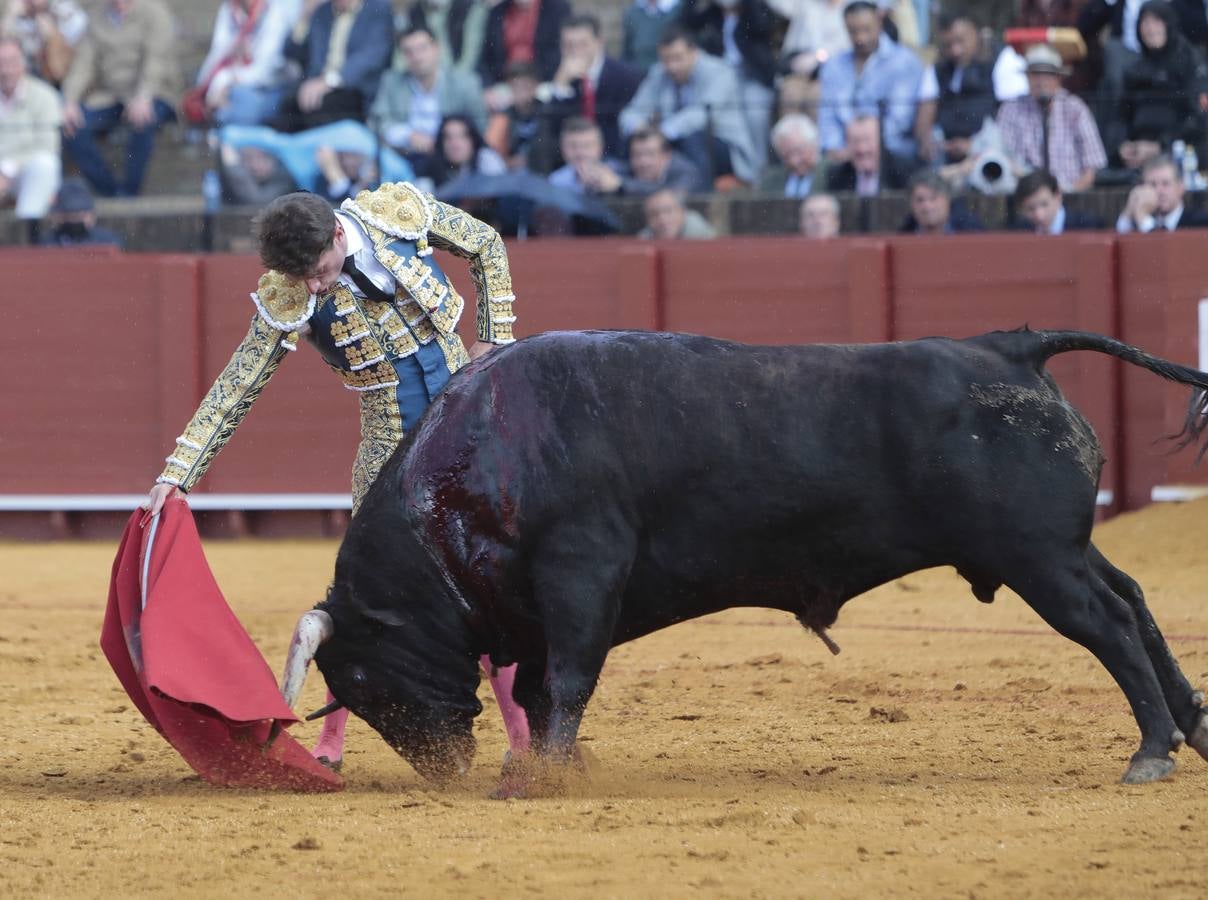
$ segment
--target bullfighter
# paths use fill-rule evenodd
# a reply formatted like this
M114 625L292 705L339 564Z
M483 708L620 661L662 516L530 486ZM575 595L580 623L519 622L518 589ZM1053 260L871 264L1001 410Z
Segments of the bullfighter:
M388 183L344 201L338 212L318 195L300 191L275 199L259 213L253 227L266 271L251 298L256 307L248 332L188 423L143 505L155 515L170 496L191 490L229 439L286 354L304 337L360 400L361 440L352 471L353 514L383 465L452 375L472 359L513 340L512 286L504 242L493 228L455 207L439 201L407 182ZM477 340L467 351L455 330L465 302L431 255L436 248L469 261L476 289ZM529 736L524 712L512 701L512 668L490 676L514 752L527 751ZM341 767L347 710L328 715L313 755L326 765Z

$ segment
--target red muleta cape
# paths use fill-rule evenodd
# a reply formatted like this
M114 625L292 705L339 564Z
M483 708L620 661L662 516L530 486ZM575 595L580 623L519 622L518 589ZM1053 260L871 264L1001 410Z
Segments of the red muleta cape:
M272 671L226 602L206 562L191 511L183 500L171 499L154 520L138 509L129 519L113 567L100 645L130 698L147 719L205 781L224 786L331 792L344 787L340 776L317 763L283 728L297 721L280 694Z

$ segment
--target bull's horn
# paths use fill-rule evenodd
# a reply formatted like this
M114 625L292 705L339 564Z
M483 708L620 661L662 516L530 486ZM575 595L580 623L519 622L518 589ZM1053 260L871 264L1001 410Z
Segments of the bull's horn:
M312 721L326 716L343 707L343 704L338 700L333 699L332 701L319 709L305 716L305 721Z
M300 617L292 639L282 679L281 691L287 705L292 709L301 691L309 665L318 649L334 633L334 624L329 614L322 610L311 610Z

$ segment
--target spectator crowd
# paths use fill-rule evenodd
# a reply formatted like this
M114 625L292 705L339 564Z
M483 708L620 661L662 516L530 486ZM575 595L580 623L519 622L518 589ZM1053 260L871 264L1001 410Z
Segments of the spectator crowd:
M910 206L903 232L938 234L981 229L967 199L976 192L1009 196L1016 227L1044 234L1111 225L1066 207L1065 197L1101 185L1131 187L1114 227L1123 232L1204 226L1208 216L1185 205L1203 185L1199 161L1208 158L1208 2L1186 0L1014 0L1012 29L996 32L984 26L971 4L933 0L635 0L625 8L614 56L592 3L550 0L221 0L204 60L186 88L173 15L164 0L0 0L0 201L29 223L30 238L65 243L62 215L94 220L91 198L139 195L160 127L173 120L209 138L221 203L258 204L290 190L312 190L336 203L384 180L409 179L496 222L506 233L603 234L618 228L605 200L625 196L643 204L648 237L706 238L715 231L687 199L721 191L800 200L800 231L813 239L839 234L843 200L905 191ZM61 191L65 159L80 175ZM54 208L53 234L38 234Z

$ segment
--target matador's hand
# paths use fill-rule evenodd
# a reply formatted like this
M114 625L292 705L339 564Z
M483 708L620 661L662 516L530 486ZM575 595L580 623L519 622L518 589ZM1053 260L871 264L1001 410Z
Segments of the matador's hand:
M185 494L177 486L166 483L157 483L151 490L147 498L140 506L149 512L149 515L154 516L159 514L167 500L171 497L185 499Z

